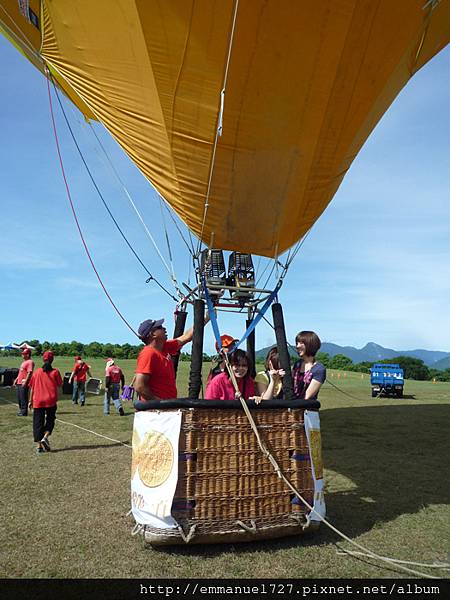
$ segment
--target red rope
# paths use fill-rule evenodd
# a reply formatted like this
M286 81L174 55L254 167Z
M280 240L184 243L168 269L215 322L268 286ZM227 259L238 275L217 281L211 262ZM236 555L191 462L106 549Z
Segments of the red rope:
M96 268L83 235L77 216L72 199L66 176L61 153L60 148L55 121L51 93L49 78L47 76L47 83L48 93L52 123L58 155L67 195L80 237L87 255L92 267L103 290L113 307L119 316L126 325L133 333L137 337L139 337L137 333L128 322L117 307L111 297L102 281L102 280Z

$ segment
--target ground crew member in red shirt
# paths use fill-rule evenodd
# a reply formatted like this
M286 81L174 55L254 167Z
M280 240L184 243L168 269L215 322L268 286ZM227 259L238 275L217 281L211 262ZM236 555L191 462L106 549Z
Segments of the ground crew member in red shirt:
M135 376L133 385L143 401L157 399L177 399L176 376L171 357L177 354L184 345L193 339L193 328L191 328L181 336L171 340L167 340L167 332L163 324L165 319L155 320L148 319L139 325L138 334L145 345L138 356Z
M54 428L57 407L58 393L58 389L62 384L62 378L58 369L53 368L52 364L54 357L53 351L46 351L43 355L44 366L36 370L31 377L30 384L31 391L29 403L29 409L33 408L33 430L34 440L37 444L36 453L50 452L50 446L48 438L51 434Z
M125 385L125 379L121 368L115 364L114 358L108 358L106 363L105 378L104 415L110 414L110 401L112 400L118 412L122 417L125 414L120 400L120 388Z
M72 404L78 404L78 396L80 400L80 406L84 406L85 404L86 375L92 376L90 372L90 366L85 363L80 356L75 356L75 364L69 379L69 385L73 380Z
M31 358L31 349L26 348L22 351L23 361L20 366L18 374L13 384L17 386L17 398L19 409L16 416L27 416L28 412L29 383L32 376L35 364Z

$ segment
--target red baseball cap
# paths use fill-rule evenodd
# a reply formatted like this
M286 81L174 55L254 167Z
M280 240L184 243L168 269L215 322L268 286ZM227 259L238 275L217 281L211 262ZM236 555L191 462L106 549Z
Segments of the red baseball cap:
M81 356L75 356L74 359L75 361L82 360Z
M43 358L44 362L51 362L54 358L54 353L50 350L43 352Z
M105 362L114 361L114 358L110 358L112 357L104 359L107 361Z
M225 334L220 337L222 348L227 348L231 346L235 343L239 341L238 340L229 335ZM216 350L218 353L220 349L218 344L216 340L215 348L216 346Z
M31 355L31 350L27 348L24 348L21 353L23 355Z

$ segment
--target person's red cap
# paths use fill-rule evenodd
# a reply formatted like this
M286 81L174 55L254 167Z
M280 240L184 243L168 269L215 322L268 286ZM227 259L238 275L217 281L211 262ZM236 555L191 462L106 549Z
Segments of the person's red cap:
M238 340L229 335L225 334L220 337L222 346L222 348L227 348L231 346L238 341ZM215 348L216 346L216 350L218 353L220 349L218 344L216 340Z
M43 352L43 358L44 362L51 362L54 358L54 353L50 350Z
M107 361L105 362L114 361L114 358L110 358L112 357L104 359Z
M31 355L31 350L27 348L24 348L21 353L23 355Z
M82 356L75 356L74 359L75 361L82 360L81 357Z

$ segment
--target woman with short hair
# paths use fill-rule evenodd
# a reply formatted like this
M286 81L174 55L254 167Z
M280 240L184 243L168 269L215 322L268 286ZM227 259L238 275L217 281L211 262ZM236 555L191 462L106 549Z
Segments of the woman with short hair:
M321 346L321 340L314 331L300 331L296 337L296 349L300 359L294 364L293 371L293 379L294 397L307 400L317 400L319 391L326 378L326 370L323 364L316 361L316 355Z

